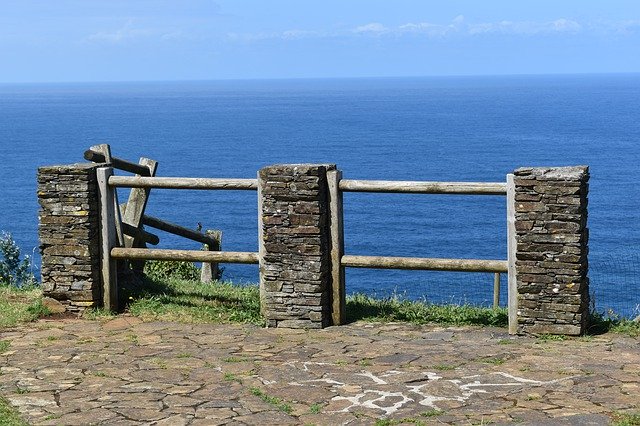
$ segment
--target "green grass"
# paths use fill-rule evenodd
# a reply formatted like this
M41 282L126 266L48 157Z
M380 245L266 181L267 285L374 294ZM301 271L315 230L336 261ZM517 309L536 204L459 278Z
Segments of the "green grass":
M0 354L1 354L7 351L9 348L11 344L9 341L4 340L0 340Z
M0 329L16 326L21 323L33 321L43 316L51 314L42 304L42 294L40 289L32 287L26 288L17 288L10 286L0 285Z
M171 321L186 323L248 323L258 325L264 325L264 321L260 314L259 289L254 285L240 286L218 282L205 284L195 280L189 280L170 278L162 281L147 279L140 285L122 288L121 292L123 301L127 306L127 310L133 315L141 318L146 321L150 320Z
M225 373L224 376L224 380L230 382L235 382L241 384L242 384L242 380L238 378L235 374L231 373Z
M315 414L319 414L321 411L323 407L323 404L319 403L314 403L316 404L312 404L309 408L310 413Z
M505 358L495 357L491 357L489 358L485 358L481 360L484 363L495 365L501 365L506 362L506 359Z
M438 323L450 325L477 325L505 327L508 321L507 310L503 308L489 308L466 305L438 305L415 301L404 300L397 297L392 297L384 299L375 299L369 296L361 294L357 294L347 297L347 321L359 320L385 322L407 322L415 324Z
M611 310L608 313L594 313L591 315L588 329L588 334L594 335L610 332L626 335L630 337L640 337L640 322L625 318L621 318Z
M615 413L613 416L613 420L611 424L613 426L640 426L640 413Z
M558 341L563 341L567 338L566 337L565 335L542 334L537 336L537 341L541 342Z
M127 310L133 315L148 320L174 321L186 323L248 323L261 326L265 323L260 313L259 288L254 285L241 286L219 282L204 284L196 280L170 278L166 279L147 279L137 285L127 285L120 291L122 303L127 305ZM407 322L416 324L437 323L451 325L486 325L503 327L507 325L507 311L502 308L496 309L479 307L468 305L436 305L400 299L396 297L379 300L359 293L347 297L347 318L349 322L360 320L375 322ZM93 316L100 318L104 313L95 310Z
M22 420L17 410L9 404L7 400L1 397L0 398L0 426L26 426L29 424Z
M456 366L447 364L438 364L432 367L435 368L433 369L440 371L448 371L455 370Z
M285 413L289 414L293 411L291 406L283 401L282 399L265 394L265 393L258 388L255 387L251 387L250 390L252 394L258 397L265 402L272 405Z

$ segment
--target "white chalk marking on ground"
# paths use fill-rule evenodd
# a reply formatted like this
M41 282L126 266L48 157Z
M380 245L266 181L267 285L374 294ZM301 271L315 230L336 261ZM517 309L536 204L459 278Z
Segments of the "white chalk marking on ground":
M385 416L388 416L398 411L403 406L409 402L415 401L412 399L407 397L401 392L389 392L373 390L366 390L362 393L360 393L352 397L347 397L337 396L331 399L334 400L344 400L349 401L351 405L337 412L349 412L350 408L359 407L382 410ZM401 398L401 400L392 404L391 406L381 406L376 403L382 402L389 398L393 397ZM362 401L363 398L367 397L367 394L375 394L380 395L376 398Z
M362 372L360 373L355 373L355 375L362 376L371 379L375 383L380 385L384 385L389 384L384 380L379 378L372 373L368 371L362 370Z

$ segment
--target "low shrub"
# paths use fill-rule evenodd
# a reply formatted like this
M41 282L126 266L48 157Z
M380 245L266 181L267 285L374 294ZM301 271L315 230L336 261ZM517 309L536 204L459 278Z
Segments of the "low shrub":
M154 260L145 262L144 272L149 278L157 280L165 280L171 278L185 280L199 280L200 276L200 269L196 267L194 263L185 261L163 261Z
M21 259L21 250L13 239L11 234L3 231L0 237L0 284L8 285L16 287L29 287L38 284L32 271L32 265L30 257L28 255Z

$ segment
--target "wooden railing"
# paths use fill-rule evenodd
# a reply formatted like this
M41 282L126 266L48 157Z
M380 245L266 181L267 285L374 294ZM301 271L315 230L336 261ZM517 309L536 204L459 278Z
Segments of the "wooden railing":
M498 306L500 294L500 273L508 273L508 295L509 333L516 333L516 313L517 305L515 275L515 228L513 175L507 175L507 183L390 181L356 180L342 179L340 170L329 170L327 174L330 222L332 297L332 315L334 324L343 324L345 320L345 276L344 271L345 267L364 268L480 272L494 272L494 306ZM425 258L415 257L367 256L344 253L343 192L481 195L506 196L508 247L506 260ZM140 230L140 226L116 226L118 212L115 188L125 187L147 192L153 188L203 190L258 190L258 179L233 179L154 177L154 171L143 172L139 165L111 157L109 152L104 154L89 150L85 157L94 161L104 160L127 171L138 174L135 176L114 176L111 168L98 168L98 180L101 200L102 222L103 266L103 283L115 283L115 259L146 260L173 260L203 262L256 264L260 262L260 254L256 252L234 252L191 250L164 250L141 248L122 244L122 239L118 238L116 229L147 242L155 243L153 235ZM165 221L145 215L142 210L138 223L166 231L207 244L213 243L205 235ZM115 285L105 286L104 298L107 309L115 305L114 296L117 291Z
M493 304L495 308L499 305L500 291L500 273L504 272L508 273L508 301L509 333L515 333L517 325L517 295L515 275L515 223L513 175L508 175L506 183L397 181L351 180L343 179L339 170L328 171L331 226L331 239L334 243L332 248L333 316L334 323L341 324L345 322L345 267L421 270L479 272L494 272L494 287ZM506 209L508 243L507 260L456 259L353 255L344 253L343 200L343 192L431 194L482 195L494 195L507 196Z

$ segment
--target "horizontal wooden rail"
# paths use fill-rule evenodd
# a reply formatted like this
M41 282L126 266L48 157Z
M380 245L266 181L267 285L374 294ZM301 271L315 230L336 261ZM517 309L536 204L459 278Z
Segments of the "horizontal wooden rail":
M363 180L352 180L342 179L339 184L339 189L346 192L364 192L387 193L406 193L429 194L456 194L479 195L506 195L506 183L460 182L440 182L418 181L385 181Z
M130 162L116 157L111 157L111 164L114 168L136 174L143 176L150 176L150 172L149 168L142 165ZM91 150L87 150L84 154L84 158L89 161L97 163L105 163L105 154Z
M367 268L390 269L429 270L471 272L507 272L507 261L499 260L463 259L425 258L401 257L367 256L343 255L341 261L341 265L346 267Z
M163 260L176 261L204 262L211 263L230 263L253 264L258 264L258 253L252 252L230 252L218 251L184 250L149 249L116 247L111 250L111 257L118 259Z
M193 230L184 227L152 216L144 215L142 218L142 223L147 226L180 236L200 243L209 245L211 247L217 245L217 241L209 236Z
M257 179L238 179L216 178L192 178L170 177L142 177L120 176L112 176L109 180L109 185L113 187L144 188L177 189L210 190L257 190Z

